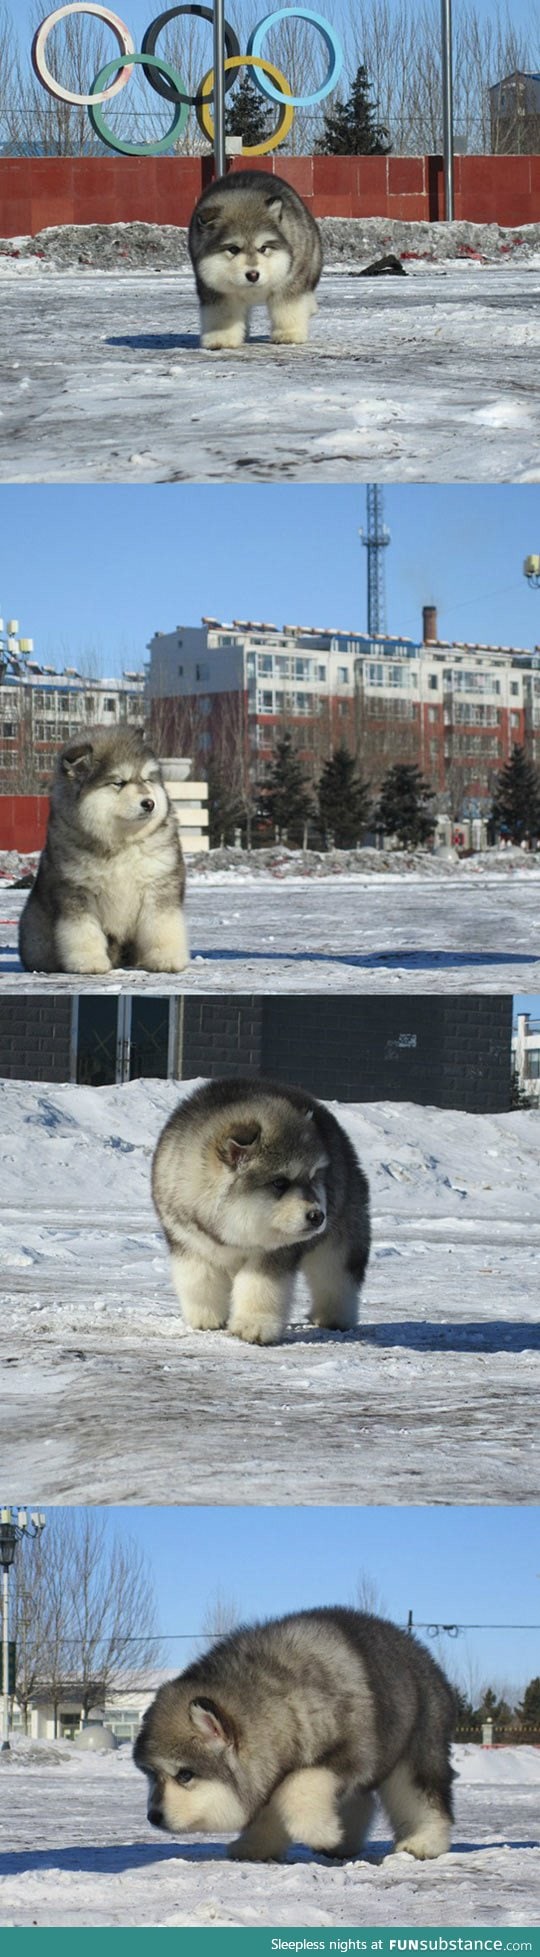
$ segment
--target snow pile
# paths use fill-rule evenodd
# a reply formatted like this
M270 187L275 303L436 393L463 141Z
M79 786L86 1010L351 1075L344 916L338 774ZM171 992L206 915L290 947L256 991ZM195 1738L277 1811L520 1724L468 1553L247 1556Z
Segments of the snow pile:
M326 851L310 848L305 850L279 845L252 849L227 845L187 856L188 879L238 881L273 879L310 878L324 879L348 876L409 876L413 873L432 879L472 875L485 871L497 875L521 872L540 874L540 853L511 846L484 850L460 857L457 852L421 849L332 848ZM0 851L0 883L9 888L22 876L37 869L39 852Z
M448 225L435 222L333 217L320 219L325 262L330 265L368 264L389 252L404 259L423 259L432 263L467 258L493 263L509 259L526 262L540 252L540 222L509 229L496 224L456 221ZM0 260L40 260L58 267L86 267L98 270L180 270L188 264L187 228L134 221L125 223L53 226L43 229L34 236L0 239Z
M538 1815L540 1753L525 1747L485 1753L479 1748L454 1748L456 1820L451 1853L422 1865L405 1855L392 1855L388 1824L379 1811L363 1860L332 1863L299 1847L291 1850L283 1866L227 1862L225 1839L194 1837L178 1840L157 1834L145 1820L145 1786L125 1747L108 1757L77 1753L67 1745L44 1746L41 1760L25 1758L21 1742L15 1741L12 1755L0 1757L0 1778L10 1791L0 1835L0 1922L5 1926L155 1925L173 1927L336 1925L529 1925L537 1920L540 1870Z
M0 1344L4 1473L11 1486L26 1487L36 1501L298 1502L505 1502L535 1500L538 1483L540 1228L538 1209L539 1119L533 1112L483 1117L387 1102L343 1107L340 1114L371 1180L375 1240L356 1334L318 1333L307 1324L303 1284L298 1285L293 1326L276 1348L251 1348L221 1332L206 1337L185 1327L172 1289L167 1254L150 1198L150 1161L158 1133L189 1083L139 1081L120 1088L49 1087L5 1081L0 1092L4 1209L0 1238Z

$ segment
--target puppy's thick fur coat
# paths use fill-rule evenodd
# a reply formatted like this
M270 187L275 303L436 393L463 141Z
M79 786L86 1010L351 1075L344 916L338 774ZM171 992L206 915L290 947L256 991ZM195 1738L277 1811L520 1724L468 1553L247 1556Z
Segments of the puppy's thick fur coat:
M278 1860L294 1840L343 1859L359 1853L371 1819L374 1792L378 1791L395 1833L395 1847L423 1861L448 1851L452 1816L450 1746L454 1714L453 1693L443 1673L418 1641L387 1621L345 1608L315 1609L233 1632L161 1689L145 1715L134 1749L135 1762L149 1777L149 1821L171 1831L242 1831L228 1852L239 1859Z
M187 1323L201 1331L223 1327L247 1342L266 1344L279 1340L290 1314L295 1275L301 1267L310 1289L312 1323L347 1331L357 1323L358 1295L370 1251L369 1189L348 1136L331 1112L307 1093L259 1079L210 1081L182 1102L165 1127L155 1151L152 1180L153 1198L170 1248L173 1280Z
M105 973L115 967L138 966L151 971L182 971L188 959L183 909L185 875L177 822L164 785L159 762L142 733L127 729L91 728L72 738L58 756L45 847L41 856L36 881L22 913L19 935L20 956L25 969L44 972Z
M265 305L270 315L273 342L299 344L307 341L310 316L316 311L315 291L322 270L322 250L319 229L301 199L286 180L254 170L243 170L214 182L205 190L194 211L189 230L189 245L201 311L201 343L210 350L239 348L246 338L250 310L256 305Z

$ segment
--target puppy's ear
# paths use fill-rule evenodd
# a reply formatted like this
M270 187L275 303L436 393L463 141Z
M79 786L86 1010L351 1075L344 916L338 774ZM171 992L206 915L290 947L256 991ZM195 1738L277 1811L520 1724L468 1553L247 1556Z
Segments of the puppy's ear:
M255 1153L259 1143L261 1134L260 1124L254 1122L247 1124L236 1124L233 1132L225 1137L218 1147L217 1151L221 1159L233 1170L243 1166Z
M68 744L60 758L60 764L63 774L77 782L81 782L88 777L91 771L93 759L93 745L88 739L75 739Z
M218 204L212 203L209 209L203 208L196 213L196 223L198 228L203 231L217 224L222 216L222 207Z
M267 203L267 207L270 215L274 218L276 222L280 223L283 211L283 199L278 196L273 196L268 198Z
M211 1751L215 1753L222 1753L235 1745L235 1735L231 1720L212 1699L200 1698L191 1703L189 1710L190 1719L197 1732Z

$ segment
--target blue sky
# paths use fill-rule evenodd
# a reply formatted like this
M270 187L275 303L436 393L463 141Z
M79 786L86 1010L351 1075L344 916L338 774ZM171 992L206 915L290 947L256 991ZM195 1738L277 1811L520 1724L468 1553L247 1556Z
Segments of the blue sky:
M124 4L120 4L120 0L114 0L113 10L122 18L135 34L139 47L144 29L159 10L152 7L152 0L124 0ZM29 33L34 16L34 0L14 0L10 0L6 9L18 26L20 39L24 43L24 35ZM526 26L530 11L528 0L507 0L506 12L510 21L520 28ZM337 27L346 14L340 0L334 0L327 10ZM476 0L479 12L484 19L492 19L494 12L493 0ZM54 10L54 0L49 5L43 0L41 17ZM267 9L261 6L253 8L253 20L260 18ZM399 0L394 0L397 8Z
M242 485L0 486L0 609L4 617L16 616L46 663L76 663L85 652L97 655L106 674L141 663L152 631L197 622L205 611L226 619L238 615L366 628L366 556L357 534L365 519L365 485ZM385 492L385 514L393 540L386 554L388 630L419 636L422 603L437 602L441 637L532 647L540 641L540 592L531 590L521 572L525 554L540 550L540 488L536 485L477 486L391 485Z
M404 1623L411 1608L416 1623L540 1624L540 1548L537 1509L519 1508L208 1508L134 1508L99 1510L110 1532L133 1538L149 1557L158 1593L160 1627L164 1633L196 1634L202 1630L207 1606L217 1593L234 1602L244 1620L323 1603L357 1603L357 1582L362 1575L375 1582L378 1592L376 1608ZM431 1647L453 1673L472 1662L480 1681L490 1675L519 1687L538 1669L539 1633L492 1631L470 1631L457 1641L441 1635ZM194 1653L188 1638L170 1646L169 1661L180 1669Z

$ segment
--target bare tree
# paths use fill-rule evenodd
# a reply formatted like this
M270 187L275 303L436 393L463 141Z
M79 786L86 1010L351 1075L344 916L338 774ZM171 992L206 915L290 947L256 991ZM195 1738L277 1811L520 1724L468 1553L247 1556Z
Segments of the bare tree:
M143 1555L130 1539L109 1537L105 1521L92 1511L63 1510L50 1511L40 1548L26 1544L17 1561L15 1628L17 1651L16 1696L27 1719L30 1702L39 1694L52 1702L56 1734L63 1695L76 1693L83 1715L129 1685L143 1668L157 1663L162 1645L156 1630L156 1614L152 1581Z
M208 1599L203 1618L203 1630L204 1648L216 1639L225 1636L238 1626L241 1616L235 1599L218 1589Z

